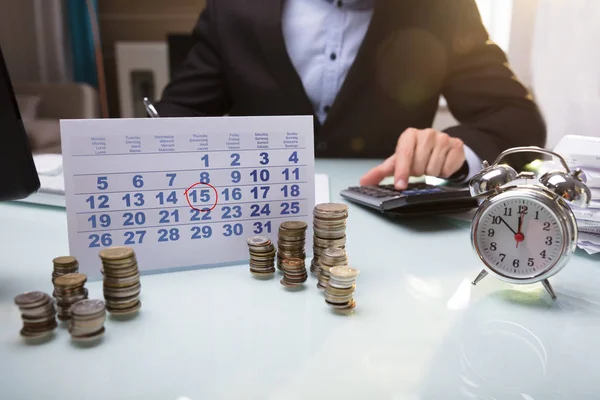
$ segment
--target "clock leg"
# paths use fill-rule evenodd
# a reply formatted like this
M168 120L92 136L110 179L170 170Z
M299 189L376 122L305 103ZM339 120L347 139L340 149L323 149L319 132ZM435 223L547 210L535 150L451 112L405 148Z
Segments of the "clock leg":
M481 281L484 278L488 275L488 273L485 269L483 270L482 270L472 283L474 285L475 285Z
M546 290L550 295L553 300L557 300L555 299L557 298L551 285L548 279L546 279L541 282L544 287Z

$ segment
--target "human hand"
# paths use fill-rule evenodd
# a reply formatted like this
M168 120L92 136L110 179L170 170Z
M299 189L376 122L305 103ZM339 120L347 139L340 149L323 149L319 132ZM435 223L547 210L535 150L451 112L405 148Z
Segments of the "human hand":
M360 180L360 185L377 185L383 179L388 176L394 175L395 187L400 190L407 189L409 176L417 176L428 175L443 178L447 178L451 176L461 168L466 160L463 141L459 139L451 137L445 133L430 129L418 130L420 129L409 128L402 133L398 140L395 153L378 166L370 170Z

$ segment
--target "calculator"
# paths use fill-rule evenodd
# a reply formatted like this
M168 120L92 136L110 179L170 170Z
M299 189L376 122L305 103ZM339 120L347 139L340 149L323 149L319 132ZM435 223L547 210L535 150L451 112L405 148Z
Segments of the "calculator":
M464 211L477 207L478 203L476 199L472 198L468 186L462 185L434 185L423 182L409 184L408 188L404 190L398 190L392 185L364 186L351 187L341 192L341 196L351 201L377 210L383 213L393 216L403 216L433 214Z

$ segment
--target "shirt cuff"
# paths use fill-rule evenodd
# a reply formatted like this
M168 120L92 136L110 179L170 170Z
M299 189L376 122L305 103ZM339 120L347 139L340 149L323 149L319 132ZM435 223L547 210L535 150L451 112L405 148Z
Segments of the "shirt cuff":
M464 144L464 149L466 162L468 166L469 171L464 181L467 182L478 173L482 170L482 159L468 146Z

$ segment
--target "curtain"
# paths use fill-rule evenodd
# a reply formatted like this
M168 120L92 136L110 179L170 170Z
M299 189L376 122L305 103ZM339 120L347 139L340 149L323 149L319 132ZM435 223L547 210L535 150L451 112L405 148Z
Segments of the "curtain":
M98 79L94 39L94 34L92 28L92 22L89 15L86 0L67 0L66 4L67 8L68 28L71 43L72 59L73 77L76 82L87 83L98 88ZM91 0L97 16L98 0Z

